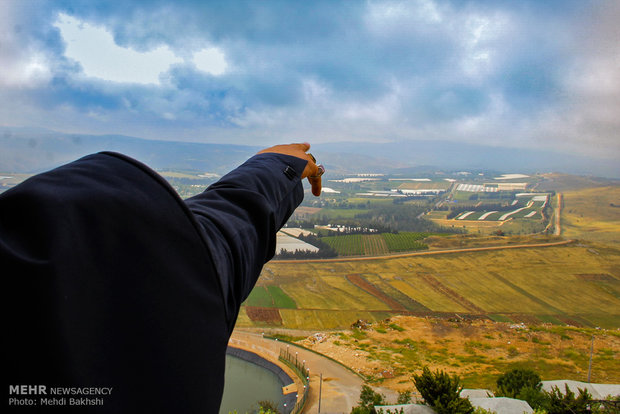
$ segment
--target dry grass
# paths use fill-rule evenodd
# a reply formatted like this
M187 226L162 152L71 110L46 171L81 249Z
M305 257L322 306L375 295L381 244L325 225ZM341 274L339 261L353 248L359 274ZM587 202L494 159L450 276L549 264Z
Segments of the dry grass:
M495 381L500 374L515 367L525 367L536 370L544 380L567 378L586 381L591 335L595 335L592 382L618 383L620 379L620 338L617 333L607 331L547 326L515 327L510 324L485 321L464 321L400 316L377 323L368 331L351 331L331 332L326 341L318 344L305 340L301 343L335 359L389 388L401 391L413 387L409 377L426 365L457 374L463 378L466 387L495 388ZM393 374L394 378L385 379L385 372Z
M576 238L600 242L611 243L616 245L620 244L620 207L613 206L620 206L620 186L589 188L573 191L564 192L564 205L561 216L562 235L571 238Z

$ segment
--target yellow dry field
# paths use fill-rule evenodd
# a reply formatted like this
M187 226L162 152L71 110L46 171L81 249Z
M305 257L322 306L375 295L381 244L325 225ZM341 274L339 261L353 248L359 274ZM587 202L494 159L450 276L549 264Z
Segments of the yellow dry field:
M280 310L283 320L282 327L307 330L345 328L355 321L346 317L363 312L385 312L393 315L407 313L393 304L404 296L427 308L428 315L459 314L503 320L545 322L614 328L620 327L620 249L597 244L574 244L565 246L472 252L361 261L298 263L268 262L258 285L277 285L297 303L297 309ZM350 282L345 276L359 274L369 285L361 287ZM239 326L252 326L254 322L245 317L239 319Z
M416 298L417 301L428 308L438 312L467 312L466 308L453 301L449 300L441 293L437 291L425 282L422 278L413 276L405 279L399 276L399 280L394 280L390 282L391 285L411 298Z
M563 192L564 204L561 214L561 220L562 236L569 238L576 238L607 243L620 244L620 186L589 188L573 191Z

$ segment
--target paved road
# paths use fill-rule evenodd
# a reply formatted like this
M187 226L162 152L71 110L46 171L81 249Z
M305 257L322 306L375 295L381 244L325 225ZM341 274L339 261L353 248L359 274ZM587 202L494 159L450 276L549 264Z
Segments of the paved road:
M571 239L555 242L529 244L507 245L470 248L447 249L408 253L376 256L347 257L343 257L331 259L311 259L289 260L274 260L273 263L306 263L329 262L356 261L361 261L383 259L403 258L408 257L458 253L486 251L511 249L548 247L566 245L575 241Z
M296 355L299 360L305 361L306 366L310 368L310 389L304 413L317 413L319 404L319 392L321 387L321 413L350 413L353 406L357 405L361 388L364 382L361 378L341 365L329 359L304 349L269 339L264 339L262 335L244 331L234 330L231 343L241 342L260 355L265 353L272 357L279 355L280 349L289 347L289 352ZM395 400L396 394L389 390L377 389L391 400ZM321 373L323 377L322 387L319 386Z

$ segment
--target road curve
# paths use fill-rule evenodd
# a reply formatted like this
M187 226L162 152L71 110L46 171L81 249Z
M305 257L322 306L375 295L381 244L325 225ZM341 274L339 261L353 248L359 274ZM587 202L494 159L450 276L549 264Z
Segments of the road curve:
M359 261L385 259L401 258L417 256L421 256L446 254L472 252L527 248L537 248L559 246L566 245L574 242L576 240L571 239L555 242L529 244L509 245L481 247L473 248L449 249L437 250L418 252L377 256L346 257L327 259L302 259L298 260L288 259L271 261L270 263L311 263L330 262Z
M230 341L233 346L242 346L247 349L269 359L277 359L280 349L288 349L290 353L296 355L299 360L303 360L305 364L310 370L310 389L303 413L317 413L319 405L319 392L321 396L321 412L340 413L349 413L356 404L364 380L338 363L323 356L297 346L265 338L260 334L235 329ZM396 397L396 393L388 389L376 388L380 392L386 394L393 401ZM321 373L324 381L320 384Z

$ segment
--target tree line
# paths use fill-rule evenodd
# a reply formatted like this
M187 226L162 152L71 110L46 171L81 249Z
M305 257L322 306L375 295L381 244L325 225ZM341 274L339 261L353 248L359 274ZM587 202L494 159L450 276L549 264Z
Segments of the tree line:
M566 414L617 413L620 402L620 397L610 397L603 401L595 400L587 390L579 389L577 394L570 390L567 384L562 392L556 385L549 391L543 390L540 376L534 371L527 369L514 369L503 374L497 379L496 397L505 397L524 400L539 414ZM469 399L459 396L463 388L460 378L455 375L451 376L443 371L438 370L433 373L428 367L424 367L422 373L418 375L413 375L413 383L423 399L425 404L431 407L438 414L491 414L491 412L480 408L474 409ZM357 407L353 407L351 414L374 414L383 413L382 408L377 411L376 406L386 405L385 396L374 391L367 385L363 385ZM406 404L411 403L411 391L400 393L397 404ZM384 414L398 414L402 410L395 413L389 410Z

